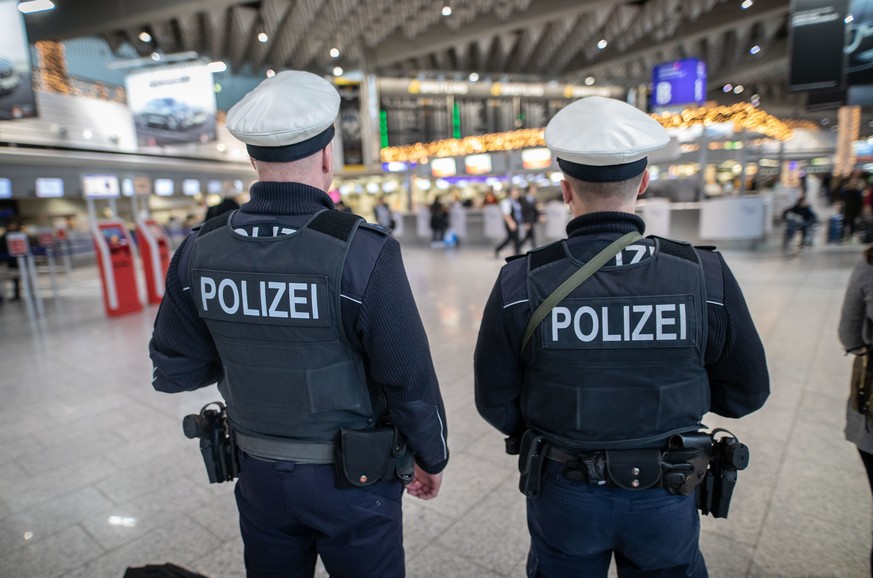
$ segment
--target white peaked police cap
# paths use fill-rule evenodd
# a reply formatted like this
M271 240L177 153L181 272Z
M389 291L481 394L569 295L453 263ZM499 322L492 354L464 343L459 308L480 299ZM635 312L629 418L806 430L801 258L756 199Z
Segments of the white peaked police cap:
M265 80L229 110L225 126L232 135L247 145L248 155L257 160L272 162L289 162L312 155L324 148L333 138L335 121L339 112L340 97L334 86L323 78L311 73L300 71L283 71Z
M641 174L647 165L647 155L667 145L670 139L665 129L652 117L631 105L615 99L593 96L578 100L559 111L550 121L545 130L546 145L557 157L559 166L566 175L588 182L613 182L626 180Z

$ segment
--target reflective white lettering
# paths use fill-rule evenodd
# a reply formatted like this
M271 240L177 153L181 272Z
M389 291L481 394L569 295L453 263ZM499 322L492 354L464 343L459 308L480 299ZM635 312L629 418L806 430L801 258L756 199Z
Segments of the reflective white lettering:
M228 314L233 314L237 312L239 308L239 302L240 298L238 289L231 279L224 279L219 283L218 290L218 297L220 305L224 312ZM225 300L225 289L229 287L231 289L231 293L233 297L233 306L229 307Z
M264 281L259 282L260 296L261 314L263 317L267 317L267 308L266 285Z
M308 312L296 310L298 305L305 305L307 301L306 297L297 297L297 291L306 291L307 287L307 284L301 283L289 283L288 286L289 292L290 314L290 318L301 319L307 319L311 317Z
M650 333L642 333L642 330L645 324L651 315L653 309L652 305L635 305L632 309L634 313L641 313L643 314L636 326L632 334L632 341L650 341L654 339L653 335Z
M318 309L317 288L317 284L310 284L311 296L311 301L312 319L318 319Z
M249 308L248 304L248 300L247 281L243 280L241 283L241 299L244 316L253 316L258 317L259 313L258 309Z
M602 339L604 342L613 341L621 341L621 334L609 334L608 307L605 306L601 308L601 325Z
M216 284L213 278L207 277L201 277L201 297L204 311L208 311L208 300L216 298Z
M598 322L597 315L594 309L588 306L583 306L577 310L574 316L574 328L576 335L580 341L587 342L593 341L596 337L598 333ZM583 333L581 329L581 319L582 315L588 315L591 319L592 328L589 334Z
M676 325L676 319L672 317L664 317L664 312L671 312L676 310L675 304L657 304L655 308L656 340L676 340L677 337L675 333L668 333L664 332L664 326Z
M269 317L288 318L288 311L281 311L277 309L278 305L286 290L286 284L279 282L269 282L268 285L271 290L275 289L277 291L271 303L269 310Z
M647 247L642 245L631 245L626 249L635 252L634 256L630 262L630 264L635 264L641 261L647 250Z
M630 341L630 310L629 306L623 306L623 341Z
M247 231L245 229L241 228L237 228L233 230L235 231L234 232L242 236L247 237L249 236Z
M680 330L680 340L686 340L686 317L685 304L682 302L679 306Z
M571 318L570 310L565 307L554 307L552 310L552 342L558 342L558 333L559 329L564 329L570 326ZM558 315L562 316L562 320L558 320Z

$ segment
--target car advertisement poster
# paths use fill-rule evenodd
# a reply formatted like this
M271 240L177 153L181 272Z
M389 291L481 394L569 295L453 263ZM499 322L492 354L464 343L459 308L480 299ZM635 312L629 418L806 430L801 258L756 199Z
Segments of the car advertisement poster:
M205 143L216 139L216 105L212 74L205 65L156 68L128 75L125 82L129 107L135 122L138 144L142 146L160 146L196 142Z
M36 116L37 112L32 83L32 68L30 58L30 48L28 44L23 17L18 10L18 0L0 0L0 22L4 23L3 32L0 36L0 120L11 120Z

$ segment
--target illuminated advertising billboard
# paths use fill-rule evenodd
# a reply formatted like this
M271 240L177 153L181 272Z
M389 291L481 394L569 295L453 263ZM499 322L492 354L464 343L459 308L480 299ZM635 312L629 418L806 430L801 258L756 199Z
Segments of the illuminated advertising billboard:
M468 175L481 175L490 173L492 170L491 154L478 154L465 157L465 170Z
M454 158L438 158L431 161L431 170L432 176L438 178L442 177L455 176L457 173L457 166Z
M215 123L216 105L212 74L205 65L194 65L153 69L128 75L125 80L129 108L134 118L139 146L150 146L197 142L204 143L216 139L216 127Z
M24 20L18 9L18 0L0 0L0 22L4 23L3 32L0 36L0 120L18 119L36 116L36 107L34 94L32 88L30 49L26 35Z
M551 166L552 160L551 151L547 148L535 148L531 149L526 149L521 151L522 167L528 170L545 169Z
M119 196L119 181L117 177L110 175L85 175L82 177L83 193L86 198L114 198Z

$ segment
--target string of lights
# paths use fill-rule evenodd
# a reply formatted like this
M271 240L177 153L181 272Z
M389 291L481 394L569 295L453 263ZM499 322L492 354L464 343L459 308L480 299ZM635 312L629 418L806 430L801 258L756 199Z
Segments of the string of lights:
M468 155L480 153L517 150L525 148L545 146L542 129L523 129L508 132L487 134L456 139L446 139L433 142L382 148L381 153L381 162L425 162L432 157L436 158ZM745 130L780 140L786 140L792 137L792 128L783 121L748 103L740 103L730 106L705 106L686 109L679 113L665 113L651 115L666 128L684 129L696 125L733 122L736 130Z

